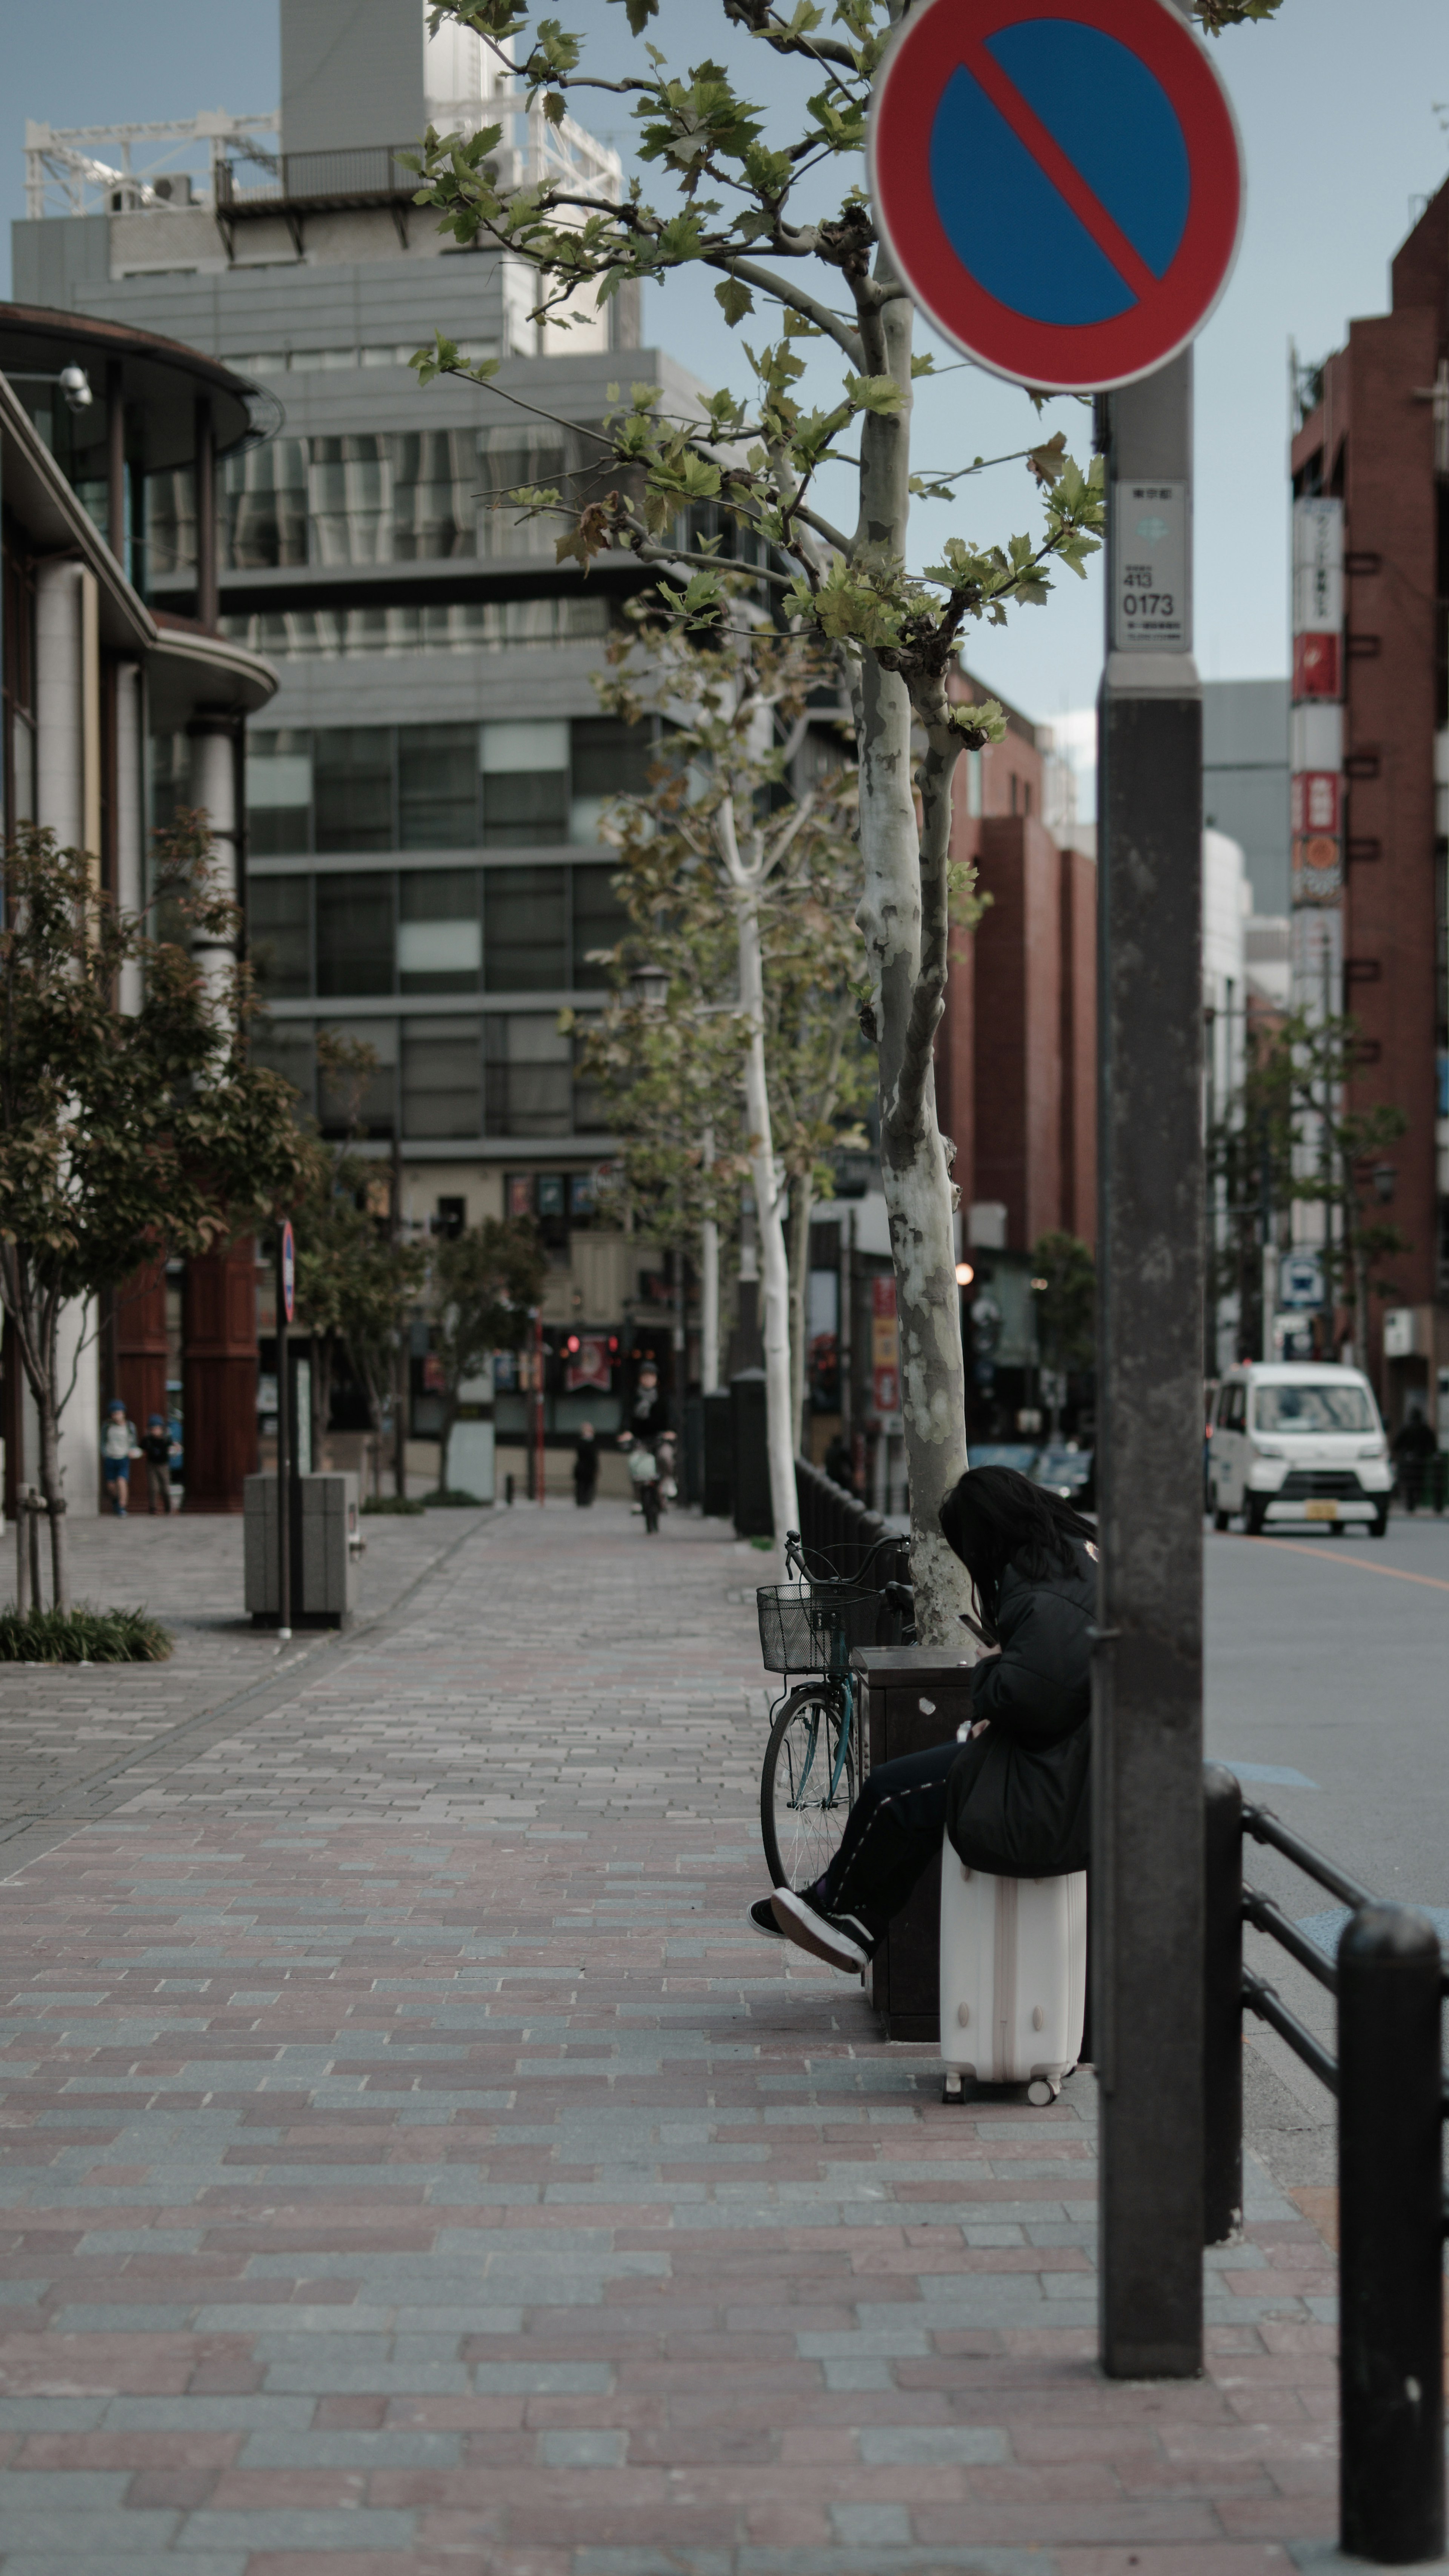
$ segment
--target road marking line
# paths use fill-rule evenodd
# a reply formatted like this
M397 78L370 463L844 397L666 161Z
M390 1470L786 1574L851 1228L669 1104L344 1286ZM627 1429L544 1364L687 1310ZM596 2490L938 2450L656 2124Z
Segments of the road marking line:
M1384 1564L1374 1560L1365 1560L1337 1549L1330 1550L1307 1543L1261 1537L1250 1542L1293 1552L1308 1554L1327 1562L1355 1566L1383 1575L1449 1591L1449 1579L1433 1577Z

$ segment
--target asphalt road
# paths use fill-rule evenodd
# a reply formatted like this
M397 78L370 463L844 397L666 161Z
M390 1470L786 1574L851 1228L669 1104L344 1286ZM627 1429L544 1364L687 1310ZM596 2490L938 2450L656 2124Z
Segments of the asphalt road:
M1209 1757L1238 1767L1246 1798L1264 1804L1374 1892L1436 1912L1442 1937L1449 1938L1449 1518L1395 1515L1385 1541L1311 1534L1250 1540L1235 1533L1206 1535L1206 1744ZM1324 2092L1276 2036L1254 2025L1247 2069L1248 2136L1284 2185L1333 2180L1333 2110ZM1244 1868L1331 1949L1342 1910L1275 1855L1249 1843ZM1333 2002L1277 1948L1250 1935L1251 1961L1331 2046Z

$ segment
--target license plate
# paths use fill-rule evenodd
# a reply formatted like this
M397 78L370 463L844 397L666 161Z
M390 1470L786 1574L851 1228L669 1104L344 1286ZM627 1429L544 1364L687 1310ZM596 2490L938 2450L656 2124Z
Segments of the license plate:
M1333 1500L1312 1500L1305 1504L1305 1518L1312 1521L1336 1521L1339 1516L1339 1504Z

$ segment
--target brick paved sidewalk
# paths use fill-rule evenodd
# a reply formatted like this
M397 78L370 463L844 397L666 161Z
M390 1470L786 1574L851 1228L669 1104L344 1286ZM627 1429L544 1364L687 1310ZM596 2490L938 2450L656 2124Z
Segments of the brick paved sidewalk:
M1262 2180L1245 2242L1210 2259L1211 2372L1188 2387L1106 2385L1094 2370L1092 2079L1041 2113L1008 2096L948 2111L929 2051L884 2046L859 1988L752 1935L744 1910L761 1885L755 1800L764 1706L749 1588L770 1562L711 1526L674 1517L651 1543L622 1506L497 1515L371 1637L328 1653L286 1705L116 1779L114 1808L0 1884L5 1970L0 2560L5 2576L79 2576L79 2562L133 2576L823 2576L968 2569L995 2576L1251 2576L1315 2558L1334 2525L1332 2272L1318 2235Z

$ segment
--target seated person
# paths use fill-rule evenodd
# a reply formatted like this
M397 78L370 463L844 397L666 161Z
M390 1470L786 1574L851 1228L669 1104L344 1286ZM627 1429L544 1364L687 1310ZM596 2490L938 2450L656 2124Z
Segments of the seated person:
M1090 1721L1092 1628L1097 1612L1097 1552L1092 1527L1065 1500L1010 1469L990 1466L966 1472L940 1509L941 1530L969 1573L989 1638L988 1653L971 1671L972 1737L994 1725L1034 1754L1062 1744ZM866 1968L884 1933L942 1842L948 1818L948 1779L959 1761L975 1772L980 1759L954 1735L942 1744L872 1769L847 1819L842 1841L826 1873L808 1889L779 1888L750 1909L756 1930L784 1937L848 1974ZM953 1841L970 1840L971 1792L952 1811Z

